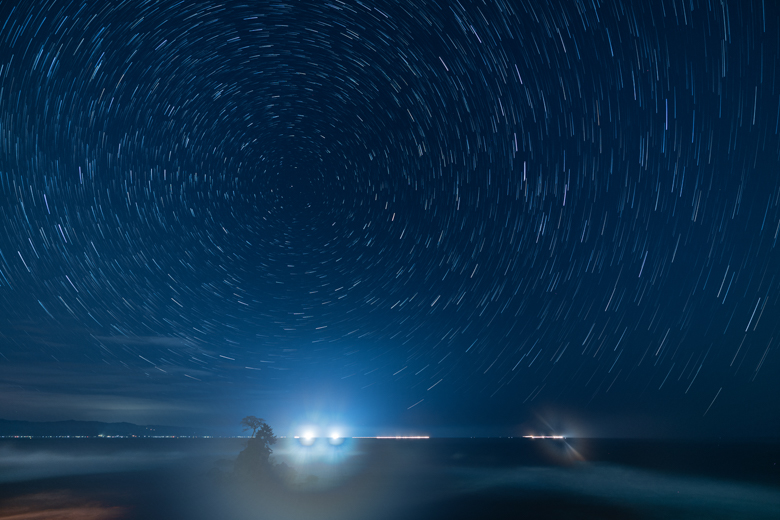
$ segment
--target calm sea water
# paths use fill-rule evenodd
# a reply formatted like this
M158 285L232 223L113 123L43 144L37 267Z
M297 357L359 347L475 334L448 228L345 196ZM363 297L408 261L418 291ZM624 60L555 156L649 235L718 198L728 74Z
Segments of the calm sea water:
M342 520L403 519L516 519L520 518L577 519L780 519L780 442L688 442L613 440L435 439L425 440L346 440L337 446L321 438L309 447L288 438L275 445L274 458L296 469L295 482L274 482L259 486L226 477L245 439L21 439L0 441L0 518L159 519L337 519Z

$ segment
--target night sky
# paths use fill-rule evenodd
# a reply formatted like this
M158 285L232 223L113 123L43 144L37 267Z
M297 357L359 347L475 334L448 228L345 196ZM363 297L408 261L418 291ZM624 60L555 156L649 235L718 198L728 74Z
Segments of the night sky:
M36 420L83 419L233 428L245 414L263 416L283 435L305 424L343 424L352 434L427 433L443 435L565 432L571 435L777 435L780 430L780 135L780 10L774 0L545 1L104 1L15 1L0 8L0 418Z

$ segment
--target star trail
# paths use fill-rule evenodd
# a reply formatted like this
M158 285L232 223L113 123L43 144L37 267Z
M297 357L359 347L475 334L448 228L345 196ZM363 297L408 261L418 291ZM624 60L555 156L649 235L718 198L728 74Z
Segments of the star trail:
M774 2L695 0L631 1L365 1L301 2L79 1L3 2L0 12L0 378L3 414L49 413L55 404L67 413L95 417L109 410L132 411L173 402L184 418L209 396L255 396L333 380L353 395L368 394L385 413L422 425L468 402L484 423L519 423L534 407L559 406L602 413L631 410L654 417L685 417L693 425L725 424L736 416L759 429L775 424L780 323L780 77L780 14Z

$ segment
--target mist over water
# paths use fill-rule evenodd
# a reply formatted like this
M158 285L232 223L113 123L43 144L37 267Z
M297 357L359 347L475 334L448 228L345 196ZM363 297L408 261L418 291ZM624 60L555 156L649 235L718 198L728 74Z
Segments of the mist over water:
M241 447L241 439L223 439L208 443L206 439L21 439L0 441L0 483L27 481L37 479L77 475L203 467L213 463L220 457L231 457Z
M0 442L0 518L183 519L321 519L362 520L398 518L659 518L774 519L780 509L780 474L776 463L780 450L778 443L683 443L640 441L530 441L523 439L437 439L410 441L349 439L335 447L322 438L306 447L294 439L282 439L275 447L274 458L293 467L298 474L294 483L270 482L263 486L244 485L228 478L235 457L247 441L237 439L72 439L68 440L20 440Z

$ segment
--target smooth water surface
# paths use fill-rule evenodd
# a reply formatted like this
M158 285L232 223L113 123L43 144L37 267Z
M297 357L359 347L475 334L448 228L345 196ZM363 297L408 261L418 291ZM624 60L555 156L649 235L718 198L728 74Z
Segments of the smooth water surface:
M230 478L233 460L247 441L240 439L21 439L0 441L0 519L42 518L115 519L315 519L363 520L400 518L423 519L512 518L699 519L780 519L780 444L776 442L689 442L614 440L440 439L418 440L347 439L336 444L323 438L306 447L294 439L281 439L274 449L274 459L295 468L297 476L293 483L273 482L260 486Z

